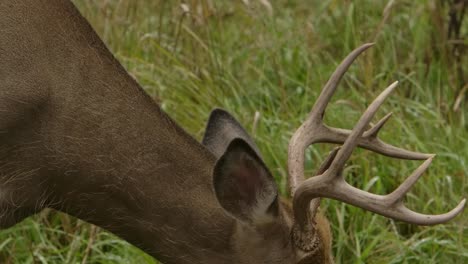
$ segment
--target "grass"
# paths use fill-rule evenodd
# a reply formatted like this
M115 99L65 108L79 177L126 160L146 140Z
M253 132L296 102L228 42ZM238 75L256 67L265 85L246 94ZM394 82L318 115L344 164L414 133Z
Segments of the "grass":
M381 109L378 118L391 111L395 114L380 134L383 139L402 147L423 152L436 153L437 157L425 175L407 196L406 205L414 210L427 213L442 213L454 207L467 193L468 150L467 89L466 77L468 61L463 51L467 44L466 40L447 38L448 6L440 1L413 1L407 0L383 1L361 0L356 1L316 0L312 1L286 0L271 1L271 10L265 5L268 1L187 0L183 5L178 1L117 1L75 0L76 4L119 60L171 117L199 140L202 136L205 123L212 108L221 107L231 111L251 132L256 111L262 115L253 135L284 195L288 139L306 116L324 84L339 62L353 49L366 42L376 42L375 46L359 58L348 72L326 113L326 124L351 129L365 108L378 93L395 80L401 81L399 87ZM339 202L324 200L322 206L331 221L334 237L334 253L337 263L468 263L468 220L466 211L450 223L431 227L416 226L393 221ZM0 263L157 263L139 250L110 234L66 215L46 211L0 233ZM346 176L351 185L379 194L389 193L422 162L394 160L366 151L358 150L349 161ZM331 148L327 145L313 145L307 153L307 171L309 176ZM461 26L461 37L468 32L467 19ZM458 53L452 51L457 45Z

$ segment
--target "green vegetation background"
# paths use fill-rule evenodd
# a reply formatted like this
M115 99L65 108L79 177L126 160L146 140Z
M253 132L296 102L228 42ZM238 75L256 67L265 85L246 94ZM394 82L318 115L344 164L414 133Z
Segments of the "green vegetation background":
M205 123L212 108L222 107L234 114L254 136L268 164L285 194L286 159L288 139L306 116L319 92L338 63L353 49L366 42L376 42L375 46L359 58L346 75L326 114L326 123L350 129L371 100L383 89L395 80L400 80L400 86L379 112L378 118L391 111L395 114L380 134L383 139L408 149L438 154L430 168L407 196L408 207L424 213L442 213L454 207L467 193L468 132L467 89L467 19L461 24L458 37L449 21L450 1L423 1L401 0L390 1L286 0L264 1L256 0L188 0L184 1L126 0L74 0L76 4L117 58L171 117L198 139L202 137ZM393 221L339 202L325 200L322 205L331 220L334 237L334 253L337 263L468 263L468 211L447 224L431 227L416 226ZM152 258L114 236L86 223L56 212L46 211L0 233L0 263L156 263ZM346 171L347 180L354 186L379 194L389 193L422 162L394 160L361 150L355 152ZM313 145L307 155L307 173L311 174L330 149L330 145ZM261 116L255 130L253 120L257 110Z

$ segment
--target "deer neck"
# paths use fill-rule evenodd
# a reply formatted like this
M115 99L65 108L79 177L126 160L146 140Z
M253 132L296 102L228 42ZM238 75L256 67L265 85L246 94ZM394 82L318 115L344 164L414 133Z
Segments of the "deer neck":
M153 255L165 263L193 263L211 253L214 263L224 263L222 256L229 247L229 232L234 221L226 215L216 201L212 188L212 170L215 163L215 157L169 118L140 87L114 58L90 26L69 1L15 1L0 4L6 15L0 21L2 28L1 45L11 56L2 56L5 72L0 72L3 85L17 87L10 93L5 89L0 99L8 98L2 105L14 103L20 114L0 123L7 132L2 134L2 165L10 165L11 171L20 170L27 173L28 182L36 193L18 201L33 208L51 207L103 227ZM18 190L17 197L25 197Z
M153 104L143 99L138 102L121 102L105 119L111 118L115 120L108 124L89 122L92 118L87 110L71 109L67 113L73 113L72 117L61 116L69 120L50 125L55 127L49 130L58 134L46 144L51 149L47 164L55 164L55 172L48 178L49 186L53 186L50 203L51 207L58 209L102 227L120 236L162 260L164 255L172 256L224 251L229 248L229 235L225 232L231 229L232 223L219 206L212 191L212 168L215 161L213 156L177 126ZM136 113L131 109L132 103L147 104L148 113ZM197 256L191 256L191 261L196 260ZM83 130L83 123L87 124Z
M213 156L180 128L143 95L136 92L134 96L121 96L119 102L109 105L104 102L95 105L101 110L91 110L79 103L67 102L62 112L46 125L48 133L44 145L48 147L47 164L52 164L55 170L48 179L48 186L53 186L51 206L57 209L105 228L150 252L158 253L164 251L165 244L173 255L176 249L186 254L191 251L202 252L209 249L214 250L218 246L226 243L228 237L220 237L219 234L225 234L231 224L217 203L212 190L212 170L215 161ZM132 109L134 105L140 105L139 109L146 109L147 112L136 112ZM130 90L138 90L137 84L126 86ZM79 100L81 95L75 95L73 100Z

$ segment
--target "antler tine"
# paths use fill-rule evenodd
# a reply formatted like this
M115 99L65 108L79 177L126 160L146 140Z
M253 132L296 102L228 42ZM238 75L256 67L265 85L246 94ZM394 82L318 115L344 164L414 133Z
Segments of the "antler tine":
M337 147L331 151L326 159L324 160L319 168L314 175L320 175L324 173L329 168L336 156L340 148L341 147ZM320 204L321 200L320 198L316 198L316 199L311 200L310 205L310 206L311 213L312 211L314 216L316 211Z
M368 125L383 102L398 85L398 81L395 81L382 92L370 105L361 117L360 119L345 142L330 166L329 170L331 175L340 175L345 163L351 155L354 148L359 144L357 139L361 137L365 129Z
M288 182L291 194L292 196L298 185L305 180L304 173L304 158L305 150L309 145L320 142L327 143L343 143L351 133L350 130L335 128L326 126L323 122L323 116L326 108L337 87L339 82L349 67L359 55L373 45L373 43L369 43L361 46L350 53L336 69L323 89L307 118L301 126L297 130L291 138L288 149ZM404 159L413 159L420 160L429 158L432 155L405 150L386 143L377 137L378 132L389 118L390 114L380 121L372 128L357 139L357 145L370 150L387 156Z
M333 162L338 152L341 148L342 147L337 147L331 151L328 156L322 163L319 168L314 175L319 175L323 174L326 170L328 170L330 166Z
M432 154L421 153L407 150L394 146L390 144L386 143L377 137L377 134L385 123L386 122L381 123L384 119L384 118L388 119L391 117L388 115L381 120L375 125L363 134L361 138L358 139L358 146L383 155L390 157L402 159L415 160L423 160L428 158L432 156ZM334 143L338 144L344 142L351 132L351 130L334 128L323 125L321 130L321 134L316 134L316 138L313 143Z
M393 113L391 112L386 115L380 120L370 129L363 134L363 137L377 137L377 135L380 131L380 130L390 118L391 117Z
M393 192L384 196L374 194L360 190L348 184L343 178L342 173L346 160L348 160L353 150L358 144L358 140L364 132L365 128L383 102L395 88L399 82L394 82L379 95L371 104L362 116L349 136L330 164L329 160L333 152L327 160L328 168L324 173L318 176L310 178L299 186L294 196L294 212L296 224L306 237L312 229L310 220L314 215L318 204L312 200L321 197L326 197L338 200L382 215L391 218L411 223L423 225L432 225L442 223L451 219L457 215L463 210L466 201L464 198L456 208L447 213L439 215L425 215L414 212L405 207L402 201L404 196L428 167L432 160L433 156L431 156L401 185ZM311 202L316 207L309 208Z
M363 52L374 45L374 43L367 43L352 51L343 61L336 69L322 90L322 91L312 109L310 115L317 115L318 118L322 119L324 112L340 81L348 69L357 57Z
M373 43L367 43L356 49L348 55L336 69L322 90L307 119L297 130L292 137L289 144L288 153L288 182L291 194L292 194L298 185L305 180L303 166L305 149L311 144L320 141L321 137L317 137L315 136L324 134L323 130L327 128L323 125L322 121L325 109L334 93L341 79L347 70L357 57L364 51L373 45ZM344 142L343 137L342 139L337 141L341 143Z

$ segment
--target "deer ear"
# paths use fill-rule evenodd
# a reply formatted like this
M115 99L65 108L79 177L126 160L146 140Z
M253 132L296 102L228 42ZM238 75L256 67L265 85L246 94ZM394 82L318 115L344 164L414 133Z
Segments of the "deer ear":
M275 219L278 214L278 202L277 198L278 194L276 183L268 170L262 161L246 142L242 139L236 138L230 143L224 153L217 162L214 169L214 187L217 198L222 207L233 216L239 220L252 224L258 224L267 223Z
M255 152L257 156L261 157L260 153L258 149L253 140L239 122L230 114L226 111L222 109L214 109L211 113L208 121L202 143L206 147L218 158L225 152L227 147L235 138L239 138L244 140Z

